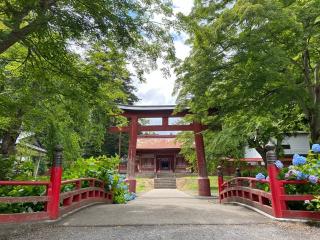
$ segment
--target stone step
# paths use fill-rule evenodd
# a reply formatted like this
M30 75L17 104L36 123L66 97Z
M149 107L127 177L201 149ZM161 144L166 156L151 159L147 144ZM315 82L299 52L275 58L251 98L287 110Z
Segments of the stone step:
M176 186L155 186L154 189L176 189Z
M174 182L176 182L176 179L174 178L157 178L153 179L156 181L163 182L169 181Z
M176 183L156 183L153 185L157 186L161 186L161 185L165 186L168 185L172 186L176 186Z
M176 184L156 184L155 183L154 188L165 187L176 187Z
M155 178L154 181L154 188L157 189L162 188L162 189L166 188L171 189L175 189L176 187L176 179L174 178Z
M175 174L171 172L159 172L161 173L157 173L156 176L158 178L174 178L175 176Z
M154 181L154 184L176 184L176 181Z

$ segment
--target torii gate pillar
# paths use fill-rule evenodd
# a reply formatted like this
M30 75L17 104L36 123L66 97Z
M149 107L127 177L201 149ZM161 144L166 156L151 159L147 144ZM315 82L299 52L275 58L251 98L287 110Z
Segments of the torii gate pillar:
M201 124L197 122L194 122L194 127L195 143L197 159L198 173L198 192L199 196L211 196L210 186L210 182L207 173L204 145L203 137L201 131L203 130Z
M128 183L129 187L129 192L136 192L136 188L135 169L136 149L137 142L138 126L138 117L136 116L132 116L130 121L129 138L128 160L127 169L127 177L126 182Z

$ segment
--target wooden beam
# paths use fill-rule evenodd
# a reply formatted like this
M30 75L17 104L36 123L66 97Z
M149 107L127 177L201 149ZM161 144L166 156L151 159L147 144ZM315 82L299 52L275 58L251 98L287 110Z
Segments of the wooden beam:
M194 127L193 128L193 124L189 124L191 125L165 125L167 126L161 125L153 125L143 126L139 125L138 127L138 131L178 131L192 131ZM129 132L129 127L120 127L122 128L116 127L111 127L110 126L109 131L114 133L121 132Z
M147 126L139 126L138 129L140 131L192 131L193 129L193 125L170 125L166 126L160 125L151 125Z

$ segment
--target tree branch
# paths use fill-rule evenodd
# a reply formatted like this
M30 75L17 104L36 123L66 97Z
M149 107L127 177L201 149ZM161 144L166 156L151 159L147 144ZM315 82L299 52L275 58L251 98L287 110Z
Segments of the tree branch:
M7 37L0 41L0 54L4 52L13 45L19 41L24 40L27 36L28 35L33 32L42 25L41 24L41 23L37 21L35 21L20 29L11 31L11 32ZM45 23L44 21L42 24Z

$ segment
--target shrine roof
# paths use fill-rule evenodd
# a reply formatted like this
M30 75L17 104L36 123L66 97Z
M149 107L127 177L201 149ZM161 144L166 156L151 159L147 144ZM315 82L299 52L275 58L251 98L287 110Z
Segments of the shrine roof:
M181 149L182 143L177 142L175 136L162 136L158 137L154 136L146 136L148 137L143 136L139 136L137 140L137 150L164 149Z

